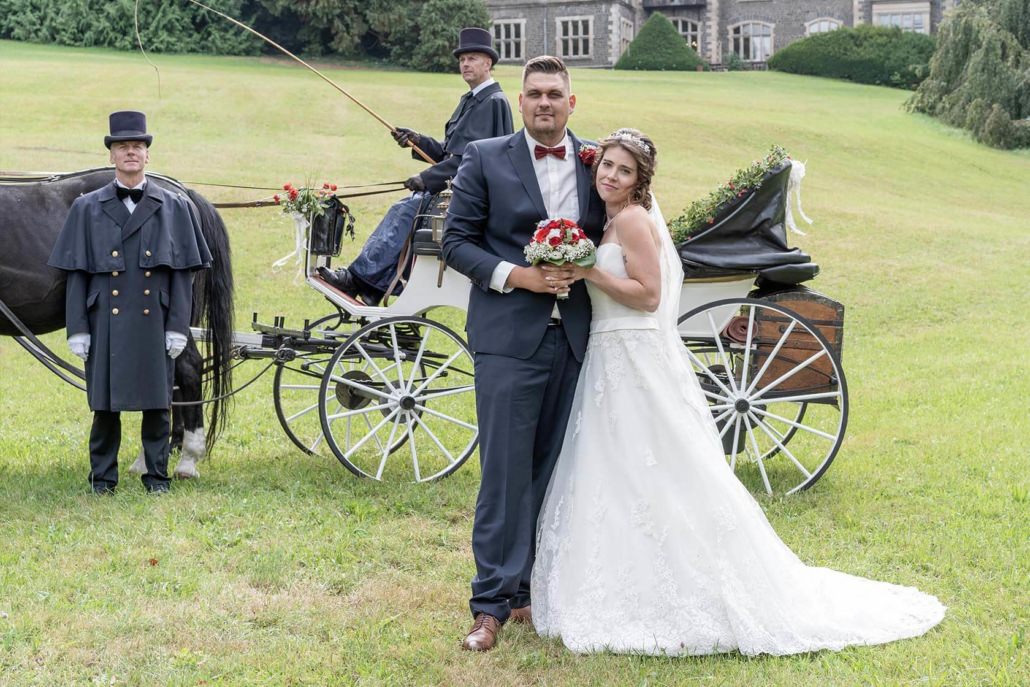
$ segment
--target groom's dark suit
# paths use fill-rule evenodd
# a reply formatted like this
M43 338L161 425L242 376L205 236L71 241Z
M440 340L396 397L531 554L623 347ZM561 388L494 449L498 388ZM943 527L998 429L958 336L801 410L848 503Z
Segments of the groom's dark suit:
M591 315L589 300L583 281L573 284L568 300L557 300L562 322L556 326L550 323L556 297L521 289L503 293L490 289L491 278L500 261L526 266L523 250L539 222L549 216L523 130L509 136L469 143L455 178L442 249L447 263L473 280L466 327L474 357L482 475L472 541L477 568L470 604L473 615L484 612L505 622L512 609L530 604L529 581L534 555L537 516L562 443L581 362L585 353ZM572 163L576 168L579 216L574 218L596 244L600 241L605 208L591 185L589 168L578 159L580 141L570 132Z

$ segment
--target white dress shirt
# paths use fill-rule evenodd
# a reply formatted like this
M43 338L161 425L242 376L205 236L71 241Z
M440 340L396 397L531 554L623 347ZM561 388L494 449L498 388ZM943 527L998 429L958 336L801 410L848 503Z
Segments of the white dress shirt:
M580 214L576 168L577 159L571 139L566 132L561 141L555 147L564 146L567 154L563 160L550 154L538 159L535 155L535 147L541 144L533 139L526 130L525 138L547 214L547 219L564 218L578 221ZM508 278L515 265L509 262L503 261L497 265L491 277L490 286L493 290L504 293L510 292L513 288L505 286Z
M130 214L134 211L136 204L129 195L122 199L121 199L126 208L128 209ZM144 180L139 184L131 188L133 189L143 189L147 181L144 174ZM118 187L125 188L129 188L119 180L116 177L115 183Z
M485 81L481 84L472 89L473 96L477 95L480 92L497 81L491 77Z

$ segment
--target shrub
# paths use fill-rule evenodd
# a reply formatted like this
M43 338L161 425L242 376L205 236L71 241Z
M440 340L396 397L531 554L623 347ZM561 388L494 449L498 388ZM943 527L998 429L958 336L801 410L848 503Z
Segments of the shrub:
M934 39L921 33L903 32L899 28L864 25L853 28L845 27L799 40L776 52L768 62L768 68L787 72L844 79L862 83L913 89L920 83L926 74L926 68L934 49Z
M656 12L648 19L615 65L615 69L632 70L681 71L693 71L704 63L696 52L689 46L670 21L661 14Z
M391 58L398 63L422 71L453 72L456 68L456 62L452 52L457 45L457 37L461 28L466 27L490 28L490 17L483 0L429 0L418 4L420 8L406 25L391 32L387 41L391 48Z
M98 46L129 50L137 49L134 19L135 2L131 0L0 0L0 37L30 42L89 47ZM236 54L256 54L262 49L259 39L204 9L185 3L144 3L141 7L139 28L144 47L149 51ZM211 0L210 6L237 18L247 0Z
M905 105L910 110L934 116L951 125L968 129L975 140L1002 149L1030 146L1030 54L1030 0L967 0L950 13L940 28L937 47L929 66L929 75Z
M736 53L731 52L725 62L725 67L727 71L741 71L745 69L746 65L743 59Z

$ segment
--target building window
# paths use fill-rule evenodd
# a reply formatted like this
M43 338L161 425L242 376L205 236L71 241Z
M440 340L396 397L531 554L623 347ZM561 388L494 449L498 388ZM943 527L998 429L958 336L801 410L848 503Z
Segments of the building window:
M819 18L806 23L806 35L810 36L819 33L829 32L841 28L842 22L832 18Z
M556 30L557 50L560 57L568 59L587 58L591 56L592 33L593 17L584 16L580 17L564 17L556 20L557 32Z
M493 30L494 46L498 53L501 60L523 61L525 53L525 19L519 20L498 21L493 23Z
M633 22L625 18L620 18L620 45L619 54L621 55L625 53L634 37L634 27Z
M761 22L746 22L730 27L731 50L745 61L766 61L772 52L773 40L773 25Z
M914 3L894 3L873 5L873 24L880 26L897 27L904 31L928 34L930 29L930 2L918 2Z
M685 40L695 51L699 51L701 32L701 23L686 19L675 18L672 21L676 29Z

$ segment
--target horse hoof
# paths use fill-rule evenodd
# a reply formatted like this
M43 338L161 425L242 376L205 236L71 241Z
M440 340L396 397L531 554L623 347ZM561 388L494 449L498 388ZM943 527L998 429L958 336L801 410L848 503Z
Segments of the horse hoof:
M141 475L146 474L147 470L145 459L144 452L141 450L135 462L130 466L129 471L131 473Z
M199 471L197 469L194 465L184 466L180 465L174 470L173 475L176 479L195 479L200 477Z

